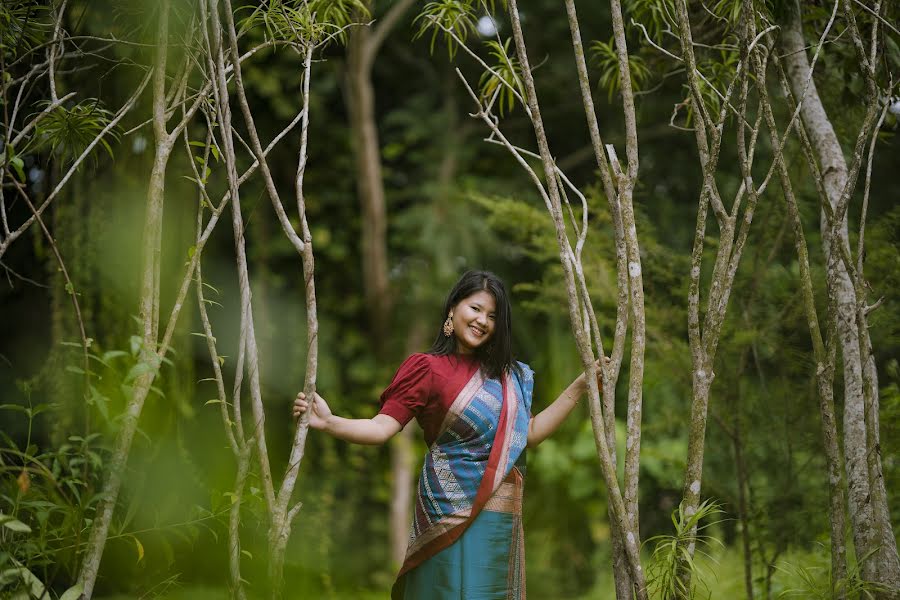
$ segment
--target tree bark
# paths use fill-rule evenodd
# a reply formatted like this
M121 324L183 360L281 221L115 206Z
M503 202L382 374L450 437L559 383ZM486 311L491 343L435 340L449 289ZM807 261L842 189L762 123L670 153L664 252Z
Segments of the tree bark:
M642 291L636 310L643 312L642 275L629 276L629 255L639 255L630 191L625 198L620 199L619 193L600 133L591 88L574 0L566 0L566 8L585 115L597 166L612 218L616 252L617 288L617 310L613 344L608 367L603 369L603 415L611 463L617 464L615 432L615 392L624 352L631 303L629 292L632 283ZM609 514L611 525L612 556L616 596L617 600L632 600L634 587L628 568L628 559L625 552L625 533L615 526L616 519L610 505ZM626 457L630 457L632 467L627 469L626 496L624 500L635 530L639 535L639 517L637 509L637 471L633 465L639 460L640 438L640 414L628 410L628 420L638 428L629 427ZM631 377L629 391L629 405L635 401L640 408L643 375ZM629 231L634 232L633 240L627 241L623 216L626 212L623 203L629 204ZM621 71L627 71L627 51L623 50L624 60L620 59L620 79L630 81L630 75ZM617 35L622 27L620 6L616 5L617 19L615 23ZM633 115L634 103L623 103L624 111ZM634 338L643 341L643 314L637 320L641 325L641 335ZM631 125L629 129L634 136L630 143L637 145L636 130ZM643 344L640 344L638 355L642 371ZM632 116L629 120L630 125L635 123Z
M103 499L98 507L79 578L85 598L91 598L131 446L143 405L159 364L156 353L158 334L158 315L161 239L166 167L174 145L166 130L165 95L169 0L163 0L159 11L153 89L153 120L156 150L149 183L143 237L143 257L140 311L143 346L140 352L140 361L150 366L151 370L138 376L134 382L132 395L124 414L111 458L109 473L103 489Z
M535 133L547 185L548 208L553 218L568 295L568 305L571 322L587 377L595 436L615 525L626 532L625 551L628 558L628 567L638 600L647 599L647 589L640 559L637 533L630 528L629 516L611 459L601 412L592 345L586 334L576 287L576 269L578 262L569 243L563 218L556 166L549 147L539 106L526 48L517 6L515 0L509 0L508 4L517 56L522 67L522 74L528 111ZM637 170L636 149L629 142L629 176ZM584 298L586 304L590 298Z
M372 57L369 50L371 34L369 27L354 27L350 32L347 50L347 97L356 157L357 188L361 214L361 238L363 282L370 328L376 344L383 345L385 334L389 326L390 307L392 303L389 287L386 233L387 225L380 147L375 116L375 102L371 76Z
M815 379L822 423L823 440L829 483L829 512L831 527L831 584L847 577L845 537L845 519L846 507L839 441L834 408L833 390L835 358L833 348L833 339L829 338L830 351L823 341L816 308L806 240L800 215L789 172L782 155L775 159L789 218L794 235L800 274L800 282L807 321L812 340L816 364ZM761 105L773 145L777 145L777 128L767 90L763 84L758 87L761 100ZM836 592L836 600L843 600L845 593L841 590Z
M877 423L877 405L874 401L872 383L878 382L873 362L869 363L871 348L865 324L858 321L859 299L843 256L850 253L846 214L838 210L850 173L839 141L810 74L799 2L795 0L791 5L782 39L788 78L795 96L802 105L800 114L821 169L828 206L841 222L833 227L824 207L821 222L823 248L827 263L827 288L834 311L838 341L841 349L844 384L844 403L843 426L850 516L854 541L863 579L883 585L891 591L887 597L893 597L900 588L900 566L880 471ZM864 379L864 367L868 372Z
M387 213L382 172L381 150L377 127L374 89L372 81L372 67L381 44L397 20L413 2L404 0L395 4L374 29L366 26L355 27L349 32L347 50L346 99L355 151L357 189L361 218L361 250L364 296L366 300L367 320L376 364L381 368L388 353L387 342L394 300L389 281L387 230ZM392 490L390 513L390 551L393 562L398 566L403 563L408 543L408 530L412 516L410 494L413 478L413 466L411 428L405 428L390 444L391 460Z

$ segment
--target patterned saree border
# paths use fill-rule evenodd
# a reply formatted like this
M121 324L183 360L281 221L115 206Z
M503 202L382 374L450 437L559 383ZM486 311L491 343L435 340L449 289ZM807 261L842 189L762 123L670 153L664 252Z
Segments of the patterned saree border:
M441 424L432 447L436 446L438 441L443 434L462 414L467 406L474 398L476 393L483 385L485 380L479 368L475 372L459 393L449 408Z

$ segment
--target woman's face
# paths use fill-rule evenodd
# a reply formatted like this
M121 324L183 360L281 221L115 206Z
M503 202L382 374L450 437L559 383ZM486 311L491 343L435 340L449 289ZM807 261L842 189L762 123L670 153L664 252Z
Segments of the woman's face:
M496 316L496 302L493 295L487 291L481 290L463 299L454 307L452 320L454 331L458 345L458 349L461 354L470 354L477 348L487 343L494 333Z

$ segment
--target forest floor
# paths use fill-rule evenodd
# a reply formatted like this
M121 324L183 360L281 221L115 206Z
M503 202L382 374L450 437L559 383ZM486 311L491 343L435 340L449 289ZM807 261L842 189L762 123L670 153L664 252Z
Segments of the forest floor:
M789 553L779 560L771 582L771 598L801 598L816 597L816 592L810 586L826 585L827 564L823 562L823 553L804 552L800 553ZM724 548L713 555L697 557L702 575L703 587L697 590L697 597L712 600L733 600L745 597L742 557L737 548ZM138 598L164 598L168 600L223 600L230 597L226 587L188 585L175 586L169 591L159 595L153 592L140 595L118 595L105 597L100 600L134 600ZM315 600L384 600L388 597L388 590L343 589L317 594ZM610 600L614 595L611 578L603 577L589 593L577 597L565 598L557 595L544 599L531 594L533 600ZM757 594L761 593L762 580L759 573L755 573L754 587ZM285 596L288 600L314 600L291 595L289 584ZM804 583L803 570L812 579Z

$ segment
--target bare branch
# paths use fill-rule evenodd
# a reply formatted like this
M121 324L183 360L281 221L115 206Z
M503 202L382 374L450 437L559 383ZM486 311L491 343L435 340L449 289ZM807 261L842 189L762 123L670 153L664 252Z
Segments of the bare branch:
M303 242L295 232L285 212L281 199L262 150L253 116L248 103L244 89L240 63L240 56L237 44L237 34L235 30L232 12L232 5L230 0L225 0L225 21L227 26L228 40L228 48L234 73L238 101L247 126L255 156L259 162L260 171L263 177L266 189L284 233L299 254L303 253Z
M866 169L863 199L860 220L860 227L858 239L857 252L856 284L858 288L863 278L864 267L865 229L870 189L873 159L875 147L879 132L886 116L888 106L886 103L872 132Z
M9 172L7 166L7 175L14 182L15 188L38 222L50 246L65 281L65 289L71 299L82 343L84 376L86 385L90 373L89 350L90 343L87 337L78 297L78 293L70 276L54 238L36 211L35 207L22 185L15 180L13 174Z
M110 131L115 128L125 115L133 108L142 92L149 82L152 75L151 71L141 82L135 92L110 121L86 147L52 191L37 209L34 215L26 220L20 227L10 233L4 240L0 241L0 258L4 255L11 244L27 230L37 217L41 215L55 198L84 160Z
M230 3L225 4L225 18L230 36L228 48L223 35L217 0L210 0L208 7L213 26L212 47L216 69L215 74L217 105L222 132L223 148L232 206L232 219L241 303L241 337L240 346L246 349L246 358L251 390L251 406L254 418L252 434L256 442L263 490L268 509L272 512L275 506L275 496L265 434L265 417L259 379L259 365L251 301L251 294L244 236L244 224L241 212L236 167L236 156L234 147L229 95L225 75L225 50L230 50L235 66L235 81L239 97L246 104L240 76L239 56L236 47L237 43ZM271 174L266 175L268 167L265 160L260 160L264 175L267 179L267 186L272 185ZM248 114L249 110L244 113L251 131L251 136L255 137L255 129ZM258 146L258 137L254 145Z
M55 72L55 62L57 50L62 52L63 48L63 42L60 35L62 21L68 0L63 0L55 16L53 39L57 42L50 45L48 49L48 78L51 101L55 102L58 98L56 89ZM51 1L51 8L53 3Z
M876 20L884 26L892 30L895 34L900 35L900 31L890 22L880 15L878 10L874 10L859 0L852 0L863 9L875 17ZM880 1L878 5L880 8Z

